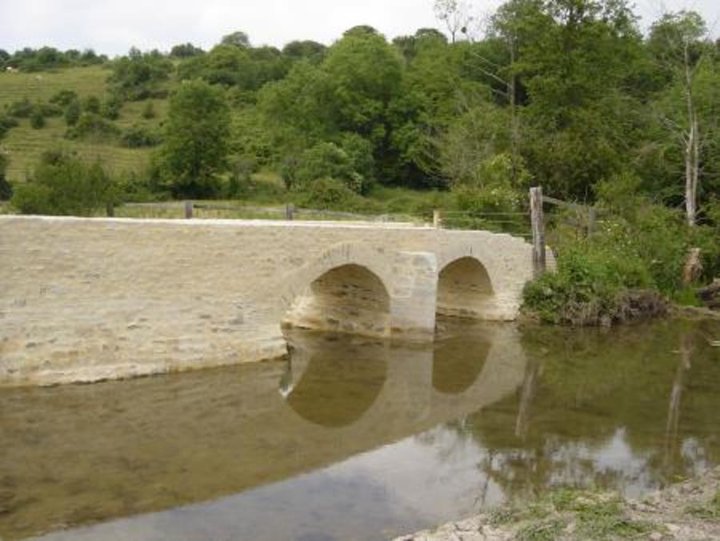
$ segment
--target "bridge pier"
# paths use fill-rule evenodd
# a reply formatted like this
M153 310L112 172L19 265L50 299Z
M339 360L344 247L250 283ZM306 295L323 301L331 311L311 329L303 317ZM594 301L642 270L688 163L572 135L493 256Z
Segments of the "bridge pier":
M391 335L414 339L423 339L432 340L434 334L437 298L437 259L434 253L427 252L398 252L395 257L393 267L393 280L391 288Z

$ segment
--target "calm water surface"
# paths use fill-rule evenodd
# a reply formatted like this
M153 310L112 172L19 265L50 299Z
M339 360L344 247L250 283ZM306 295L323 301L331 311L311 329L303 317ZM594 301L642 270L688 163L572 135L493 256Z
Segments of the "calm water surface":
M434 346L418 346L304 332L290 333L291 360L117 382L49 388L0 390L0 539L181 541L228 540L284 541L377 540L427 527L514 499L531 497L554 486L601 486L636 495L720 463L720 348L710 346L720 335L718 322L664 322L612 330L575 330L445 322Z

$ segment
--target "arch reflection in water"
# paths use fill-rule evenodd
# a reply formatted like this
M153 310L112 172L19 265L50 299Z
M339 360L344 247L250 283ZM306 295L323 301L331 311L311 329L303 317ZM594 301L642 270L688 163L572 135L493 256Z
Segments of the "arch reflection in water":
M432 382L433 388L441 393L452 394L457 394L465 392L475 383L482 371L491 348L492 343L487 335L473 333L468 335L454 336L443 340L439 340L436 346L433 363Z
M288 334L291 347L291 357L288 367L289 378L285 377L282 383L287 404L304 419L320 426L331 427L346 426L358 420L377 399L385 383L388 369L388 347L381 342L357 338L341 340L335 336L322 333L305 333L297 332Z
M345 335L331 336L305 331L289 332L289 339L294 345L288 374L280 361L85 386L5 390L0 393L0 483L7 482L12 490L1 495L8 511L0 514L0 538L18 539L65 526L75 526L169 509L244 493L258 487L292 481L301 475L322 477L323 469L423 432L477 410L515 390L523 378L524 357L506 358L518 354L516 330L510 326L486 332L493 345L477 378L466 391L451 395L433 390L433 348L428 345L406 345ZM93 539L111 539L98 533ZM128 520L143 522L143 515Z
M346 264L329 270L314 280L294 302L283 319L283 326L349 333L368 336L387 336L390 331L390 298L386 288L381 279L366 267L356 264Z

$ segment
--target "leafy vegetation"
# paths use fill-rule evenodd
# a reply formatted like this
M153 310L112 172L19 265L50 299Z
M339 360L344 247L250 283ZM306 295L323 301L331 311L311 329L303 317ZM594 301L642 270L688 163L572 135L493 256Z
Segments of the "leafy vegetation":
M28 214L90 215L99 209L104 207L114 199L113 181L98 164L86 165L78 159L59 152L47 152L38 166L31 181L17 186L11 200L12 204L22 212Z

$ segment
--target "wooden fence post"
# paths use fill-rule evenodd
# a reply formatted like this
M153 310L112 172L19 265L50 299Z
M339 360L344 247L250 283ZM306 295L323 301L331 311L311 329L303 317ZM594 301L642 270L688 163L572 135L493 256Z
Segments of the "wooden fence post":
M293 220L294 218L294 213L295 209L293 204L291 203L290 203L286 205L286 210L285 208L286 214L286 219L289 220Z
M533 248L533 265L535 277L538 277L543 274L546 268L545 236L543 210L543 203L542 188L539 186L530 188L530 198L531 220Z
M441 228L442 226L442 218L441 211L437 209L433 209L433 227L437 228Z
M192 219L193 217L193 202L191 201L185 201L184 207L185 219Z

